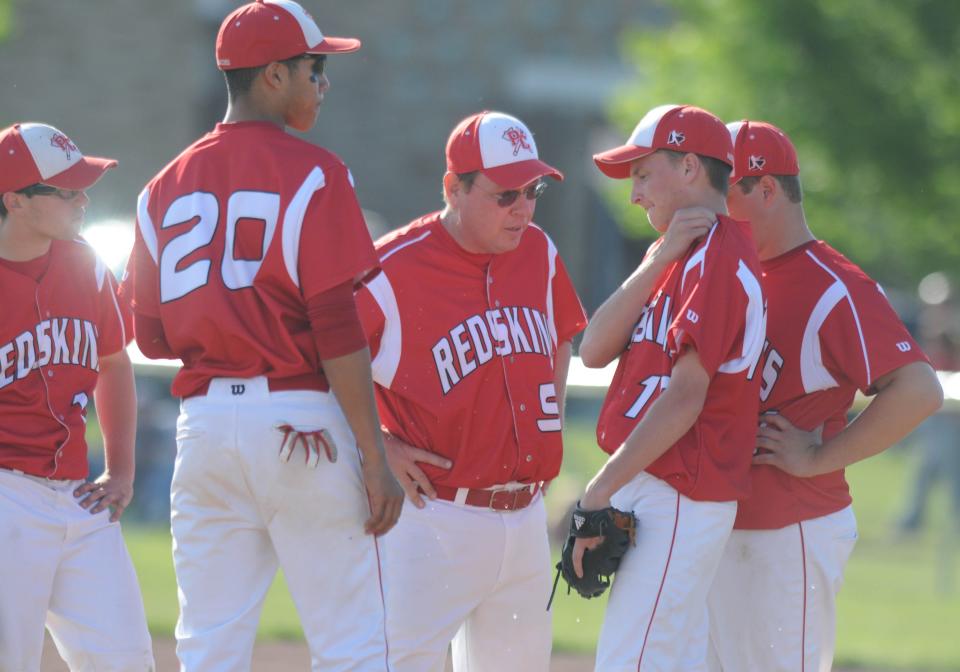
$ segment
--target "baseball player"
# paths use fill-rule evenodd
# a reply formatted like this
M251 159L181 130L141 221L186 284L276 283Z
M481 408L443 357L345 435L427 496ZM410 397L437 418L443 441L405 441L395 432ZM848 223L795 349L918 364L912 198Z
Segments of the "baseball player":
M618 367L602 408L597 430L599 445L612 456L587 486L579 505L588 511L612 507L634 512L639 522L638 543L627 551L614 580L597 651L596 670L705 670L707 650L706 596L736 513L736 499L747 492L757 404L757 381L747 378L763 347L764 321L758 261L746 224L726 217L725 197L733 159L730 138L723 123L710 113L692 106L663 105L644 115L626 144L594 156L598 168L610 178L633 180L632 202L645 208L650 223L661 236L651 247L639 267L597 311L585 333L580 352L586 366L599 367L619 357ZM578 576L583 552L600 541L577 539L573 557Z
M281 566L301 617L315 670L384 670L386 650L377 539L395 524L404 496L386 463L373 393L369 352L353 298L354 283L378 263L346 167L336 155L285 133L284 125L304 132L312 127L329 83L323 71L327 54L353 52L361 46L357 39L325 37L303 7L288 0L267 0L242 6L225 18L217 38L216 57L228 85L229 105L224 122L185 150L150 182L139 197L136 242L129 267L138 344L148 357L179 357L184 363L171 388L181 401L171 505L174 558L181 610L176 633L183 670L248 670L263 598Z
M805 220L796 150L783 132L765 122L743 121L728 125L735 147L735 169L728 201L731 214L750 221L762 264L764 290L768 301L768 329L761 359L748 373L760 383L761 413L749 497L740 502L734 531L726 547L709 598L713 670L830 671L835 633L835 598L841 584L844 566L858 535L843 467L878 453L901 439L942 404L942 392L932 368L889 304L879 286L840 253L813 236ZM876 397L849 427L846 418L857 390Z
M153 671L152 649L137 579L117 522L133 494L136 399L132 366L125 350L128 339L112 273L78 234L89 199L86 193L116 161L86 156L58 129L39 123L21 123L0 131L0 293L3 297L3 318L0 322L0 541L0 670L39 671L46 625L70 670ZM86 409L94 401L103 437L106 469L94 482L87 482Z
M374 354L373 367L380 413L386 433L388 457L408 496L399 525L385 538L385 582L391 669L397 672L441 671L452 639L454 666L457 671L549 670L552 620L544 608L550 591L550 557L542 492L560 468L562 410L572 337L584 328L586 318L557 250L547 233L532 223L536 200L546 187L545 176L561 180L561 172L540 160L532 132L517 117L487 110L464 119L453 129L446 147L447 171L443 179L445 209L422 217L377 241L382 271L358 293L358 305Z

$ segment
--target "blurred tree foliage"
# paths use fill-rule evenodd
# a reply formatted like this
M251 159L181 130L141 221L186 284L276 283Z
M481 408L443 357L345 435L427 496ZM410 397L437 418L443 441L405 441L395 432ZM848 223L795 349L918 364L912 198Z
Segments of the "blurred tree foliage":
M613 118L624 129L631 129L647 109L665 102L696 104L711 110L727 121L749 118L767 120L784 129L799 148L808 222L814 231L885 282L911 284L933 270L943 270L960 279L960 0L904 0L898 3L863 0L676 0L670 3L676 21L665 27L630 32L625 42L627 58L639 66L643 78L614 102ZM633 235L647 237L652 233L646 225L627 225Z
M0 0L0 41L3 41L9 31L11 26L12 10L12 4L13 0Z

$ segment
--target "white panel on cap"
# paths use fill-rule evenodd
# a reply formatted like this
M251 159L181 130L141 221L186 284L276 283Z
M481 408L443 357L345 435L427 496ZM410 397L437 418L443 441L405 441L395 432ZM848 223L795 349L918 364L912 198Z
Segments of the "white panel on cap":
M731 137L731 140L734 146L736 146L737 139L739 134L745 123L744 121L739 121L737 122L732 122L726 125Z
M23 139L30 152L40 174L43 179L54 176L68 169L81 160L82 154L76 146L67 136L54 127L43 124L29 123L20 124L20 132Z
M502 113L494 112L485 114L479 125L478 137L483 167L490 168L538 158L537 148L532 133L519 119Z
M643 117L635 128L627 142L638 147L651 147L653 144L654 135L661 120L668 112L681 106L671 104L666 104L652 109Z
M308 47L312 48L322 42L324 38L322 33L314 20L306 11L302 6L292 0L265 0L265 4L271 4L276 5L284 9L296 19L303 33L305 41Z

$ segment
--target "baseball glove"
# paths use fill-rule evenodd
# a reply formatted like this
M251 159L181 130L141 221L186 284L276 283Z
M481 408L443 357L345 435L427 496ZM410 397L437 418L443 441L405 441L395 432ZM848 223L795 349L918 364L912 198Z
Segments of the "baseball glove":
M610 577L619 567L622 558L630 546L636 543L637 520L632 512L625 512L612 507L593 511L583 510L578 504L572 515L570 532L562 550L561 559L557 566L558 578L561 573L568 585L568 594L571 587L586 599L600 596L610 586ZM583 559L583 577L578 577L575 572L572 559L574 544L577 538L588 538L603 537L603 541L595 548L586 550Z

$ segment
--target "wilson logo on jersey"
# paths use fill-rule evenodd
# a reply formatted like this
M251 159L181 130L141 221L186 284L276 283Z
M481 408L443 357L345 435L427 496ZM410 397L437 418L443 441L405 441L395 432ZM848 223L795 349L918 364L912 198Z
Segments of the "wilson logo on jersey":
M912 348L911 344L907 341L896 342L896 346L899 351L904 353L909 352Z
M654 342L666 351L667 335L672 319L672 301L670 296L660 292L651 302L644 306L632 336L631 343L639 343L645 341Z
M38 323L33 330L23 332L10 341L0 346L0 389L29 375L32 370L45 365L76 365L98 370L99 366L97 347L97 330L94 323L76 318L51 318Z
M553 346L546 315L535 309L524 306L501 308L487 311L482 315L473 315L454 327L431 348L439 380L445 395L464 378L492 359L494 354L505 356L513 354L539 354L552 358Z

